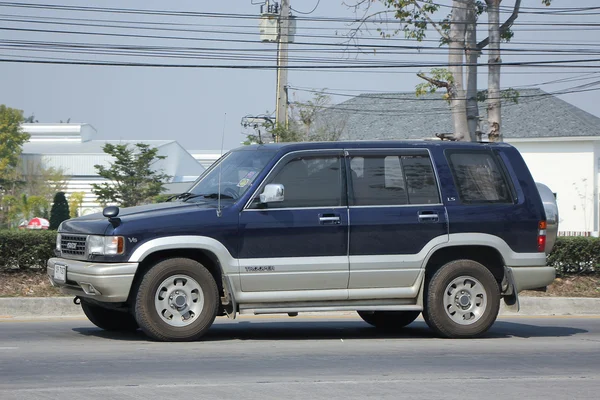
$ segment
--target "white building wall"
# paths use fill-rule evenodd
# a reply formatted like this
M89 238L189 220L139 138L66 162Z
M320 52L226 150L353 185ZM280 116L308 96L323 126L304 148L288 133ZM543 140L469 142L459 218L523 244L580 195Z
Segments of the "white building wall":
M190 154L206 169L207 169L224 154L228 151L224 149L222 153L220 150L189 150Z
M598 148L595 141L576 141L565 139L566 140L540 141L507 141L519 150L528 166L535 180L548 186L557 196L557 202L559 210L559 231L564 232L598 232L598 178L597 170Z
M68 201L70 200L70 194L77 192L84 192L84 197L82 205L78 210L78 215L80 216L102 211L102 208L97 201L96 197L92 191L92 184L94 183L98 184L106 181L101 178L95 178L92 177L88 178L73 178L67 181L66 185L65 194Z

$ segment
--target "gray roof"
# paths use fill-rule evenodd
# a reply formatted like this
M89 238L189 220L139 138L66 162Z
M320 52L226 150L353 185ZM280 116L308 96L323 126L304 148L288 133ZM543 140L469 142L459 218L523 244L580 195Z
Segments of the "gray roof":
M413 91L409 93L373 93L360 95L330 108L322 114L327 123L344 127L342 139L358 140L371 139L418 139L434 137L436 133L452 133L451 113L448 103L442 99L440 93L416 97ZM538 138L587 136L600 136L600 118L588 113L553 95L538 89L519 90L520 97L517 104L504 101L502 111L502 131L506 138ZM480 104L480 114L485 116L486 110L484 104ZM485 125L481 130L486 131Z

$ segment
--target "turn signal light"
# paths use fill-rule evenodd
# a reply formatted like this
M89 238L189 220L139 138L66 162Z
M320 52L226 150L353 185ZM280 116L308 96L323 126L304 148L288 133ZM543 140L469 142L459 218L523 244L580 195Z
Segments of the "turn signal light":
M543 252L545 251L546 243L546 236L547 222L545 221L540 221L538 225L538 239L537 237L538 252Z
M113 243L116 241L117 254L122 254L124 251L124 238L121 236L116 236L118 237L113 237Z

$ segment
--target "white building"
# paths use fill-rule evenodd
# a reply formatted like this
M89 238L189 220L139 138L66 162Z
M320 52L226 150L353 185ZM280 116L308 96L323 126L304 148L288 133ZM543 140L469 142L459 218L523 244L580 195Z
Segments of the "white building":
M563 137L539 139L518 138L512 138L505 140L520 151L528 166L535 180L548 186L556 195L560 219L559 228L562 235L592 235L597 236L599 230L598 169L600 157L600 136L593 137Z
M189 152L206 170L216 161L220 158L222 154L224 154L229 150L190 150Z
M113 158L102 151L105 143L133 145L142 142L159 149L158 154L167 157L154 163L155 170L161 170L172 178L166 186L168 193L177 193L186 190L198 176L206 169L194 159L179 143L173 140L121 140L117 141L95 140L96 131L91 125L74 123L64 124L22 124L24 131L30 134L30 140L23 145L22 157L25 166L39 163L45 168L53 167L61 170L67 178L66 194L77 192L84 192L85 196L80 215L84 215L101 210L96 198L91 189L93 183L106 182L96 172L94 165L109 166Z

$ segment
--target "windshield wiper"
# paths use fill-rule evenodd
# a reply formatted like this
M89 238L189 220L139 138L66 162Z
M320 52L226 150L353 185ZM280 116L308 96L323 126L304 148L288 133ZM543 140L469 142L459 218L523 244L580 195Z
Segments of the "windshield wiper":
M194 194L187 196L182 201L186 201L193 198L201 197L209 199L216 199L219 197L219 193L211 193L207 194ZM226 194L221 193L220 196L221 199L234 199L234 197Z
M164 201L168 202L174 199L182 199L182 200L190 198L191 196L195 196L195 194L190 192L186 192L182 193L171 196Z

